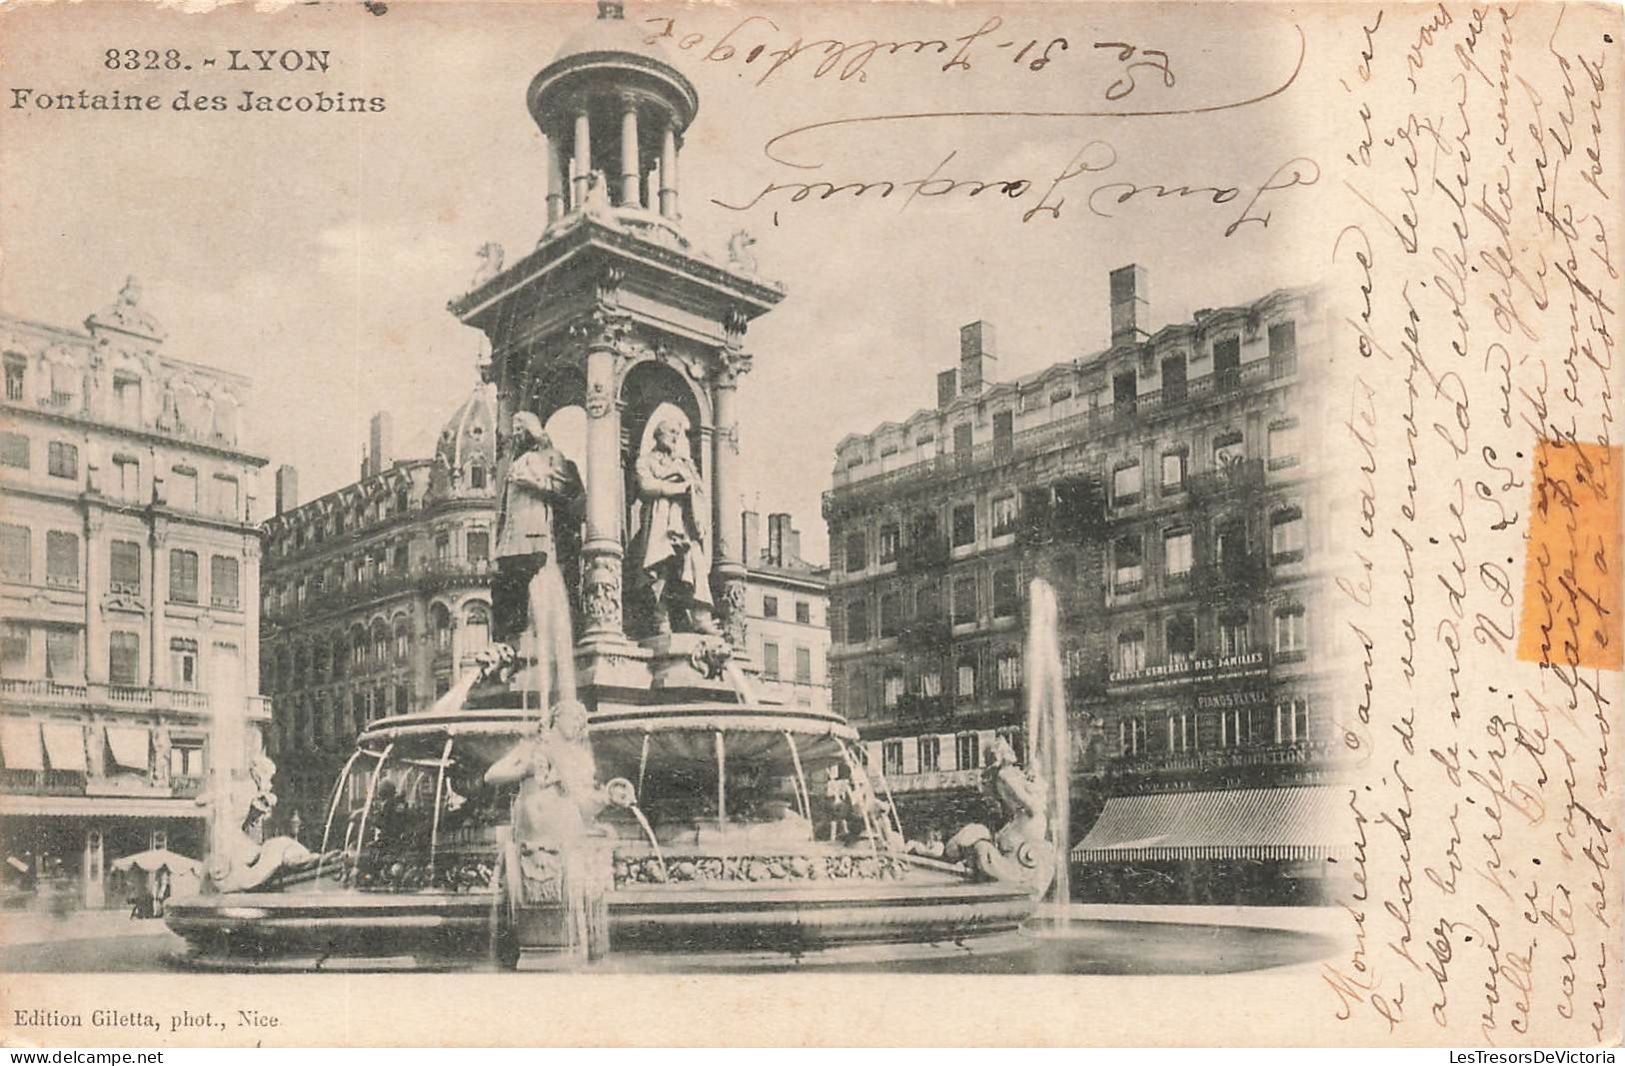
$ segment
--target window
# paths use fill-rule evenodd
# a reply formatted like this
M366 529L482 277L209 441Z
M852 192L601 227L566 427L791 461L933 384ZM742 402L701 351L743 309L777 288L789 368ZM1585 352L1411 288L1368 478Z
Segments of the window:
M216 475L213 479L216 507L216 513L223 517L236 519L241 517L241 507L238 480L234 477L223 475Z
M879 533L879 560L881 564L895 563L900 545L900 526L896 523L889 523L881 526Z
M110 543L110 566L109 570L110 592L137 595L141 592L142 559L140 545L134 541L115 540Z
M1013 449L1013 411L1006 410L995 413L993 417L993 434L995 451L1003 453Z
M977 588L974 576L965 576L954 581L953 589L952 622L956 625L976 623L978 616Z
M993 614L995 618L1006 618L1015 616L1019 612L1020 600L1017 575L1015 569L999 569L993 573Z
M940 591L939 586L934 583L929 583L918 588L915 595L915 616L917 621L926 622L932 622L940 620L941 614Z
M934 666L923 669L919 676L920 682L920 695L927 698L934 699L941 697L943 693L943 685L941 672Z
M1188 575L1193 565L1193 537L1190 528L1166 530L1164 534L1164 548L1165 570L1169 577L1182 577Z
M1275 706L1274 739L1276 744L1286 744L1309 740L1308 720L1308 704L1306 699L1299 698L1278 702Z
M488 531L474 531L467 534L466 542L468 559L473 562L486 562L490 556L490 535Z
M142 416L141 385L140 379L126 375L115 375L113 384L115 405L118 416L125 424L136 425L140 424Z
M1175 354L1164 359L1161 366L1162 376L1162 398L1164 403L1175 403L1185 400L1187 393L1187 369L1185 355Z
M47 557L46 581L49 586L77 588L80 582L79 537L75 533L63 531L48 531L46 535Z
M50 476L65 479L76 479L78 475L78 450L75 445L58 441L53 441L48 443L48 472Z
M976 694L977 682L977 665L974 659L961 659L957 666L956 679L956 693L962 699L974 698Z
M923 736L916 739L918 762L918 768L920 772L929 772L936 771L940 764L940 738L936 736Z
M1224 470L1245 459L1244 437L1241 431L1233 430L1216 434L1213 440L1213 465L1216 470Z
M901 740L888 740L883 742L881 746L882 760L882 774L889 776L902 775L903 766L903 745Z
M170 652L170 682L175 688L194 689L198 686L198 646L196 640L183 638L171 639Z
M1146 724L1144 718L1123 718L1119 723L1119 742L1120 756L1138 756L1146 748Z
M410 544L402 543L395 546L391 553L391 566L397 573L408 573L410 569ZM481 558L486 558L482 554Z
M805 601L797 601L795 604L795 621L799 624L811 624L811 615L810 604Z
M131 631L114 631L109 634L109 682L114 685L133 686L139 684L140 638L138 633Z
M450 559L450 539L449 534L441 533L435 537L435 558L439 561L444 561Z
M22 357L7 355L4 360L5 396L8 401L19 402L23 400L26 369L26 362Z
M1300 561L1304 557L1306 538L1304 523L1301 510L1294 507L1275 511L1271 517L1271 562L1278 564Z
M973 429L971 423L961 423L954 426L953 440L955 453L968 459L973 446Z
M846 609L846 620L847 626L846 639L847 643L865 643L870 639L868 614L866 601L860 599L849 603Z
M31 545L31 532L28 527L7 524L0 526L0 575L9 580L24 582L31 581L32 570Z
M1022 683L1022 657L1019 651L1009 650L1000 653L996 661L996 676L999 691L1008 693L1018 690Z
M976 529L975 506L971 502L953 507L952 515L952 545L956 548L974 544L976 539Z
M780 678L779 659L779 647L777 643L769 642L764 642L762 646L762 677L770 679L776 679Z
M397 714L410 713L410 691L408 686L404 684L397 684L394 689L395 710Z
M847 573L862 571L866 565L866 539L863 532L858 531L847 534L845 543L846 547L845 556Z
M812 682L812 664L811 649L799 646L794 649L795 663L795 682L803 684L808 684Z
M1247 554L1246 529L1244 518L1225 519L1218 525L1215 535L1215 548L1216 562L1225 567L1239 566L1244 562Z
M1215 388L1222 390L1236 387L1240 382L1240 337L1233 336L1215 342L1213 349L1213 372L1215 376Z
M451 648L452 636L452 628L450 612L443 605L437 604L431 610L431 622L434 633L435 646L438 652L449 652Z
M1188 665L1194 656L1196 648L1196 626L1194 618L1189 615L1177 615L1167 621L1165 631L1169 665L1180 666Z
M193 604L198 603L198 556L196 552L176 549L169 553L169 599L173 602Z
M84 675L80 652L81 643L79 630L75 628L52 626L45 629L46 677L64 682L83 681Z
M204 743L200 740L185 739L171 741L169 764L169 771L171 778L195 778L203 776L205 772L204 759Z
M905 681L903 674L900 670L890 669L884 673L882 680L882 702L884 707L888 709L896 708L904 693Z
M1127 506L1138 502L1143 487L1141 466L1137 462L1115 468L1113 475L1113 503L1117 506Z
M27 673L30 648L30 632L28 626L15 622L7 621L0 624L0 671L7 677L20 677Z
M138 460L132 457L120 455L114 457L114 491L118 498L128 502L140 502L140 465Z
M1014 495L999 496L992 500L991 509L992 535L996 537L1015 533L1017 514L1017 501Z
M1139 630L1130 630L1119 635L1117 643L1117 662L1119 673L1130 674L1143 670L1146 665L1146 644L1143 632Z
M372 655L375 663L382 665L386 662L389 654L389 631L381 620L374 622L371 632L372 646Z
M184 467L174 467L171 471L168 495L168 500L171 507L194 511L198 510L198 480L196 470Z
M26 470L30 467L29 448L29 438L20 433L0 433L0 464L7 466Z
M1275 615L1275 651L1279 656L1296 658L1302 656L1306 649L1307 632L1306 627L1306 612L1302 606L1292 606L1279 609Z
M1251 650L1248 618L1245 613L1233 613L1219 616L1219 649L1221 657L1228 657L1246 654Z
M1139 590L1143 581L1143 549L1139 536L1129 535L1117 539L1113 545L1113 591L1120 593L1131 593Z
M879 598L879 635L883 640L897 637L901 628L902 616L902 602L900 594L896 592L885 592Z
M1130 370L1113 375L1113 401L1117 413L1131 413L1136 409L1138 388L1136 371Z
M1168 751L1173 752L1188 752L1196 747L1196 734L1194 716L1187 714L1178 714L1169 716L1167 721L1168 735Z
M778 618L778 601L776 596L770 595L763 595L762 605L763 618Z
M1273 323L1268 329L1268 343L1272 377L1282 377L1295 373L1297 359L1295 333L1295 322Z
M1251 722L1249 713L1243 708L1230 708L1219 712L1220 730L1220 746L1225 747L1236 747L1246 743L1249 738Z
M1161 466L1161 489L1166 494L1184 490L1187 462L1187 454L1182 450L1166 452L1162 457Z
M977 768L980 764L980 757L979 736L973 732L957 735L956 742L956 765L961 770Z
M1275 423L1269 427L1267 440L1268 458L1268 467L1273 470L1293 466L1298 462L1299 440L1299 427L1296 421Z
M470 467L470 487L473 489L484 489L486 485L486 471L484 467L479 465L474 465Z

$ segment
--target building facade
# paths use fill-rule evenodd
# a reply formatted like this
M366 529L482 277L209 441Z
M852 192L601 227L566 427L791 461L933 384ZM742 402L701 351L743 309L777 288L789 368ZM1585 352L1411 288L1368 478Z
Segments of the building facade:
M270 720L267 701L259 695L259 535L251 519L261 458L245 449L243 419L251 388L246 378L178 359L163 349L165 332L142 305L133 278L112 305L86 319L84 332L0 316L5 382L0 431L0 626L0 698L0 812L10 886L94 906L125 904L105 887L109 862L156 845L200 858L206 847L206 778L240 769Z
M277 474L278 512L265 523L264 627L261 646L264 687L277 698L270 745L278 765L276 829L310 840L319 835L331 789L359 731L372 719L426 708L490 641L490 582L496 514L495 392L481 383L446 422L432 459L394 459L388 414L374 416L359 480L338 490L299 505L295 472L285 466Z
M1325 858L1315 847L1246 845L1218 838L1178 851L1139 852L1102 839L1134 830L1142 841L1168 836L1181 793L1226 824L1251 819L1288 824L1296 841L1325 819L1330 752L1327 649L1331 634L1319 608L1328 524L1315 485L1320 306L1313 290L1280 291L1150 332L1146 273L1134 265L1110 273L1111 346L1010 382L998 380L995 330L983 321L962 328L959 366L938 376L938 406L841 442L825 509L831 545L832 688L834 705L860 727L907 820L944 832L988 816L975 770L994 735L1005 733L1022 752L1025 590L1032 577L1046 577L1058 591L1072 739L1074 843L1082 837L1090 877L1074 880L1099 899L1123 893L1123 872L1173 862L1166 880L1189 896L1236 899L1234 861L1259 859L1277 881L1321 876L1292 857ZM1220 858L1219 870L1182 862L1195 854Z
M830 705L829 688L828 570L801 559L799 534L787 513L769 514L766 541L762 540L758 513L744 512L742 544L747 570L747 623L752 656L759 665L757 687L764 697L788 705L827 711Z

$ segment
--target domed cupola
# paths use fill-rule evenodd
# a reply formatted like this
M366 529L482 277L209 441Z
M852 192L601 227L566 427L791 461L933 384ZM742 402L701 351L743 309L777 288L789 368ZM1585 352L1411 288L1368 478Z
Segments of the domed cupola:
M666 61L658 44L649 42L638 26L625 20L619 0L599 0L597 19L569 35L551 62L532 81L527 96L528 108L547 140L549 183L547 199L549 226L600 211L625 224L659 228L675 234L678 211L677 162L682 135L695 116L699 100L691 82Z
M496 462L496 425L497 403L495 386L481 382L456 410L444 425L436 445L436 458L449 475L452 490L455 495L493 493Z

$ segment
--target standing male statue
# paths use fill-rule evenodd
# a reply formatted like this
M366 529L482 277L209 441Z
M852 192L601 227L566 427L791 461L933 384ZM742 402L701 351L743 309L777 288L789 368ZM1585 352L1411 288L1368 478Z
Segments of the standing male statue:
M566 671L572 667L572 636L565 585L559 567L560 520L570 521L583 490L577 466L554 447L536 415L525 410L513 416L511 443L512 454L502 491L494 554L498 571L492 582L492 605L495 639L517 646L527 630L536 633L538 667L558 670L562 689ZM545 700L552 671L541 674L541 690Z
M642 517L635 554L653 597L656 633L671 633L674 615L687 614L687 629L714 636L720 632L714 618L709 572L710 564L700 517L705 514L705 495L701 477L688 452L683 424L677 418L667 418L655 427L652 441L637 461L635 472Z

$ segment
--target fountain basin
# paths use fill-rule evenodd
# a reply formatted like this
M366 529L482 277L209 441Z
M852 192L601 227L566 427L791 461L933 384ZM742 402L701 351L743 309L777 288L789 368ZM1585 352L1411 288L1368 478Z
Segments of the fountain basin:
M600 780L623 778L635 784L637 809L606 808L590 844L603 879L611 951L778 951L794 955L858 942L949 941L1014 929L1034 910L1030 889L980 879L963 867L903 853L900 829L866 807L843 806L839 796L873 789L861 764L855 730L838 715L759 704L700 703L602 709L590 722L589 737ZM400 716L375 722L358 738L356 753L335 788L320 862L253 891L203 895L170 903L165 920L190 943L192 964L235 967L336 968L432 967L514 956L513 940L534 944L552 915L518 901L510 824L511 792L483 784L484 771L536 725L534 713L512 708Z

